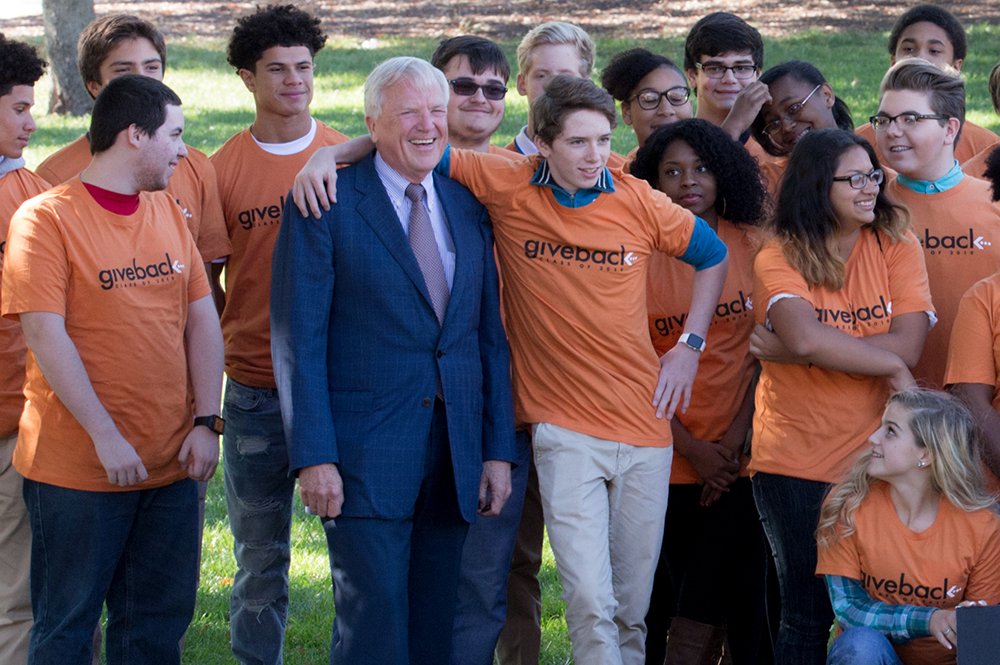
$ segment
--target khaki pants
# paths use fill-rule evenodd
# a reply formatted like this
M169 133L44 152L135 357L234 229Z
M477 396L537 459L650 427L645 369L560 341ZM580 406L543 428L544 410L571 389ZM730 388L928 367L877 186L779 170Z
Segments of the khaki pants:
M533 447L546 526L567 602L566 619L576 665L643 665L645 661L645 619L662 542L673 448L640 447L596 438L547 423L534 425Z
M31 541L31 531L22 493L22 477L11 464L13 452L17 439L16 435L0 439L0 663L7 665L24 665L27 661L32 618L29 581Z

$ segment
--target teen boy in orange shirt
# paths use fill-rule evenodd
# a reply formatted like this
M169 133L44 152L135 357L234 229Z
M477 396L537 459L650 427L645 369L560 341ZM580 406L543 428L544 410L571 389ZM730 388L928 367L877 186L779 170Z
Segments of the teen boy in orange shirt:
M888 197L909 207L914 231L923 246L932 298L938 318L938 324L929 332L919 364L913 371L914 377L934 386L942 385L950 335L960 299L972 284L1000 270L1000 205L991 201L988 182L964 175L954 155L954 147L963 129L965 106L965 88L961 79L943 72L924 60L906 59L893 66L882 81L879 110L873 121L877 126L876 139L887 166L899 174L885 186Z
M216 168L224 216L233 251L226 264L225 303L222 319L228 377L223 414L229 423L223 441L227 505L238 567L230 599L231 646L238 662L273 665L281 662L288 599L292 505L295 477L290 475L279 402L271 359L269 308L272 252L278 232L284 200L295 174L318 147L340 143L347 137L312 118L309 109L313 94L314 57L327 40L318 19L292 5L268 5L238 20L228 45L227 58L253 97L256 113L252 125L229 139L210 159Z
M22 492L22 477L11 464L18 433L18 425L24 404L23 386L25 379L26 348L19 323L0 318L0 662L12 665L25 665L28 657L28 643L32 626L29 583L31 534ZM31 112L34 101L34 84L43 75L46 64L29 45L7 39L0 33L0 266L2 268L10 219L23 202L49 190L49 184L24 167L23 150L36 127Z
M107 645L109 662L124 662L131 651L155 663L180 663L179 643L194 611L197 573L198 490L195 481L209 480L217 466L223 342L207 276L181 211L170 197L160 192L187 151L181 137L184 125L179 98L162 83L143 76L126 76L109 83L98 97L91 122L93 161L80 175L21 206L11 222L3 270L3 316L20 321L28 348L26 403L13 463L24 476L24 495L32 527L31 589L34 620L29 660L38 663L69 663L89 659L94 630L106 601L108 608Z
M890 66L908 58L921 58L940 68L949 68L960 73L967 51L966 35L964 29L955 17L944 8L934 5L925 4L912 7L897 19L890 36L887 46L890 56ZM962 127L961 137L955 142L954 156L962 165L986 148L1000 141L1000 137L991 131L966 120ZM865 138L875 147L880 161L887 161L876 141L876 133L868 123L857 127L856 133Z
M151 23L135 16L123 14L108 14L90 23L80 35L78 46L78 63L81 76L91 97L95 98L109 81L124 74L140 74L162 82L166 61L166 48L163 36ZM202 152L188 146L188 157L179 164L166 190L178 202L210 275L212 262L227 257L231 250L220 206L215 170ZM89 134L84 135L48 157L38 166L37 173L51 184L62 184L78 174L91 162Z

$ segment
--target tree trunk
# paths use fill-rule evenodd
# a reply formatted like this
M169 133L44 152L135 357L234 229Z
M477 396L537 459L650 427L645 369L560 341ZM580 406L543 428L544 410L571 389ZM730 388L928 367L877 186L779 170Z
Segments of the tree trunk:
M77 64L77 41L84 28L95 19L94 0L43 0L43 16L46 48L53 78L52 94L50 98L49 113L80 115L90 113L93 103L81 79Z

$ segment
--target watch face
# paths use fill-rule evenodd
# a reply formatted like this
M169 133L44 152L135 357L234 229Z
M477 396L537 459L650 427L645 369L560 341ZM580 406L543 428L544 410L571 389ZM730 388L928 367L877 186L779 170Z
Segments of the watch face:
M695 348L701 348L705 343L703 339L698 336L694 334L689 334L687 344Z

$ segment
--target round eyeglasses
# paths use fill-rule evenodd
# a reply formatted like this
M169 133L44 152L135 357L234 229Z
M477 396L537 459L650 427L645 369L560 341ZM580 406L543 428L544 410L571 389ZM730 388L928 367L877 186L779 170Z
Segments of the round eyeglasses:
M773 139L773 134L781 130L783 122L787 122L794 126L805 105L809 100L822 86L821 84L815 87L804 99L787 107L783 113L779 113L779 117L767 123L762 130L764 134Z
M669 103L673 106L680 106L686 103L690 97L690 88L683 86L677 86L662 92L651 89L643 89L625 101L629 103L634 100L637 101L640 107L645 110L654 110L659 107L662 98L666 98Z

